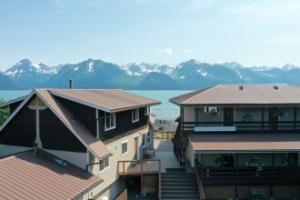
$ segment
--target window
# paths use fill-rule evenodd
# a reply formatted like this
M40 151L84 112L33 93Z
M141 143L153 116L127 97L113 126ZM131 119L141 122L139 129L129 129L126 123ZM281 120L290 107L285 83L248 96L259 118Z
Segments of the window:
M142 136L142 144L143 146L146 145L147 136L148 135L144 134Z
M124 154L128 152L128 146L127 142L128 141L122 143L122 154Z
M145 108L145 116L149 115L150 113L150 107L148 106L146 107Z
M132 110L132 122L138 122L139 120L139 108Z
M114 113L105 113L105 129L106 131L109 130L116 128L116 114Z
M102 171L107 168L109 167L109 157L106 158L100 161L100 171Z
M150 144L151 142L151 135L150 131L148 131L147 136L147 143Z

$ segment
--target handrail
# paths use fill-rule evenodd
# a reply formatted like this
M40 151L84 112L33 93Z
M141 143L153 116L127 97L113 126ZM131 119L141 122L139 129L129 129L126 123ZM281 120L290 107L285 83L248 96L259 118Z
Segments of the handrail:
M198 171L196 167L195 171L197 184L198 188L198 192L200 199L201 200L205 200L206 198L204 187L201 179L199 171Z
M132 174L136 174L155 173L160 173L161 169L161 161L157 159L150 159L148 160L126 160L118 161L118 166L117 164L118 169L118 173L121 175Z
M253 130L270 131L275 131L294 130L300 130L300 121L279 121L275 122L263 121L250 121L252 122L236 121L227 122L221 121L209 121L205 122L201 121L200 122L190 121L185 121L187 122L183 122L182 127L184 131L194 130L195 127L215 127L232 126L236 127L236 131L249 131Z

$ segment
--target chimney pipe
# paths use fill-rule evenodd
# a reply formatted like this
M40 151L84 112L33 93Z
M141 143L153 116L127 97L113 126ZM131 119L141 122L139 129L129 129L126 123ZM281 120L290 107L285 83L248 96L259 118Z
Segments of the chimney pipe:
M69 81L69 89L72 89L73 87L73 80L71 78Z

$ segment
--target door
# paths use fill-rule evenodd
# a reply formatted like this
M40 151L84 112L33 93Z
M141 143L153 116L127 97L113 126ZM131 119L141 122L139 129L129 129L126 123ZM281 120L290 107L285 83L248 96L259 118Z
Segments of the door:
M223 111L223 116L224 126L233 126L233 108L224 108Z
M269 108L268 118L269 124L269 129L272 130L278 130L279 113L279 109L277 108Z
M138 141L139 143L138 138L139 137L135 137L134 140L134 153L135 151L134 158L136 160L138 160L139 156L138 157L139 152L139 148Z

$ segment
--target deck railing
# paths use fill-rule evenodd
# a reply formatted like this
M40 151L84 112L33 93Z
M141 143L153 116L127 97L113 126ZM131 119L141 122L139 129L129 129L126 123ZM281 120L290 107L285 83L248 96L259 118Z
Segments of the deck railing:
M211 183L219 183L224 182L238 184L236 183L244 184L242 183L248 184L255 183L259 184L260 183L274 183L272 184L280 183L284 184L285 182L290 183L299 182L300 178L300 167L298 166L296 167L199 167L197 168L200 175L201 180L205 183L211 181Z
M206 131L201 131L201 127L234 127L234 131L236 132L240 131L244 132L251 131L264 131L268 132L273 131L287 131L285 130L293 131L300 130L300 121L282 121L274 122L262 121L258 121L246 122L242 121L222 122L224 121L216 122L209 121L205 122L184 122L182 126L184 126L181 128L185 131L189 131L204 132ZM195 130L195 128L200 128L200 130Z
M143 174L147 174L160 173L161 169L161 164L160 160L127 160L125 161L118 161L118 174L121 175L126 175Z

